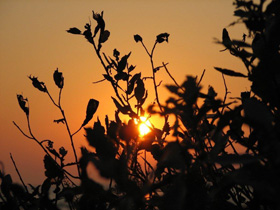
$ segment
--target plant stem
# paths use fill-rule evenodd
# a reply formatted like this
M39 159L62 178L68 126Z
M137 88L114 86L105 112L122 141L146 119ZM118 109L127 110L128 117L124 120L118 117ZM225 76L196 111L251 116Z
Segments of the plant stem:
M177 83L175 79L171 74L167 68L168 67L166 67L168 63L166 64L163 62L162 61L163 66L165 69L170 78L172 79L176 86L182 90L184 89Z
M20 179L20 180L24 187L27 193L29 193L28 189L23 180L19 171L13 158L11 153L10 152L10 157L12 161L16 171Z
M61 166L57 163L55 159L52 158L52 157L42 144L43 143L39 142L33 134L31 128L30 124L29 115L26 115L27 119L27 122L30 136L26 135L18 125L14 122L13 122L15 126L19 129L22 134L28 138L33 140L38 144L39 144L42 149L43 149L46 154L47 155L54 160L57 165L57 166L61 168ZM66 175L65 175L70 182L74 185L76 186L76 184ZM68 172L64 170L66 174L67 173L70 176L74 178L77 178L75 177Z
M161 104L160 103L158 93L157 87L158 87L156 83L155 71L153 59L153 54L156 46L158 42L156 40L153 47L151 51L151 52L150 54L146 47L144 43L143 42L142 40L141 42L145 50L150 58L151 66L152 66L153 78L152 76L154 87L156 98L157 103L159 106L161 112L163 112L163 109Z
M67 121L66 118L65 114L61 107L59 106L61 112L64 119L65 119L65 123L69 137L70 137L71 144L75 159L75 162L78 163L78 160L75 147L74 145L73 136L70 131L70 129ZM77 164L77 168L79 177L81 177L80 170L80 166L81 165Z
M58 103L57 105L48 91L47 92L47 93L49 97L55 106L58 107L63 117L66 127L68 134L69 135L72 148L74 155L75 161L77 164L77 168L79 177L81 177L80 171L80 167L78 163L78 160L76 150L74 145L73 136L71 133L66 117L63 108L62 110L61 101L62 88L60 88L59 95ZM80 128L78 131L73 134L75 134L80 130Z

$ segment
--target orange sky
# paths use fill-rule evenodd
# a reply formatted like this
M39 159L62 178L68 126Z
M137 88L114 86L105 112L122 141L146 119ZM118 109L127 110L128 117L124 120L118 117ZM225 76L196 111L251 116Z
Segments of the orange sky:
M216 0L211 1L201 0L155 0L151 1L121 0L105 0L77 1L71 0L45 1L31 0L27 2L12 0L1 0L0 5L0 91L1 102L0 109L0 160L4 162L6 172L13 175L14 180L18 180L8 154L12 153L24 180L28 183L38 184L42 182L44 173L43 164L43 152L35 143L21 135L11 121L15 121L23 130L27 131L26 118L17 101L16 94L22 94L29 99L31 125L35 136L40 140L49 139L54 140L56 149L63 145L68 151L69 161L73 161L69 138L63 125L54 124L53 120L61 117L59 112L51 103L47 95L33 88L27 75L38 76L40 81L44 81L54 98L58 98L58 90L52 79L53 71L58 67L63 73L65 80L65 84L62 96L62 104L69 122L72 132L78 128L84 119L87 103L90 98L94 98L100 101L100 105L95 115L94 121L98 115L103 122L106 113L112 117L115 109L111 97L113 91L108 83L92 84L92 82L102 79L103 70L89 43L82 37L69 34L64 31L74 26L83 29L84 24L91 18L92 10L99 12L103 10L107 28L111 33L109 40L104 44L103 51L110 55L115 47L124 55L132 51L129 62L137 66L135 72L142 72L142 76L151 76L151 69L148 58L140 44L136 44L133 38L133 34L140 34L148 48L152 48L156 35L165 32L170 33L170 42L159 45L155 52L155 63L159 65L163 62L169 62L169 69L180 84L187 74L200 76L204 68L206 73L202 83L206 91L209 84L212 84L222 99L224 92L223 81L221 75L213 69L213 66L224 67L246 73L241 63L226 52L219 52L223 47L212 42L214 37L221 38L222 29L234 20L232 0ZM232 97L239 96L239 91L250 90L250 84L245 80L226 77L228 88L231 92ZM238 26L228 29L232 37L241 38L245 28ZM82 130L74 139L77 148L85 144ZM165 84L170 84L171 81L162 70L157 76ZM162 103L169 96L162 85L159 92ZM146 101L147 105L153 101L154 93L150 91L150 98Z

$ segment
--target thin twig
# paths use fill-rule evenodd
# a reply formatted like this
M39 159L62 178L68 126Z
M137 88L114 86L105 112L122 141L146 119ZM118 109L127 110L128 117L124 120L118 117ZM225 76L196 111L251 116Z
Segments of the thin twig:
M170 78L172 79L176 86L183 90L183 88L177 83L175 79L171 74L167 68L166 65L167 67L168 63L164 64L166 63L162 62L163 66L165 69Z
M10 157L12 161L16 171L19 177L21 182L25 189L27 193L29 193L28 189L24 182L18 169L15 162L11 153L10 152Z
M99 80L91 83L95 84L105 81L107 79L103 79Z
M151 56L151 55L144 44L142 40L141 43L145 50L149 56L150 58Z
M74 155L75 161L78 163L78 159L75 147L74 145L73 136L71 133L68 123L66 119L65 113L64 112L60 106L59 107L61 112L64 119L65 119L65 123L68 134L69 135L72 148ZM80 165L78 164L77 164L77 168L79 177L81 177L80 169Z
M199 86L204 76L206 70L204 69L199 81L197 84L197 86Z
M71 135L72 137L80 131L83 127L82 125L78 130Z
M153 82L155 91L156 99L157 102L161 111L162 113L163 111L163 109L161 104L159 100L158 92L157 87L158 87L156 83L155 69L153 59L153 54L156 46L158 42L156 41L151 51L151 54L149 54L150 58L151 66L152 66L153 76Z
M55 102L52 97L48 91L48 89L46 92L54 105L57 107L59 107L59 105L55 103Z
M34 139L33 138L24 133L20 127L13 121L13 123L24 136L30 139Z
M60 111L63 117L66 127L68 134L69 135L72 148L74 155L75 161L78 163L78 159L77 156L76 151L73 140L73 135L72 135L68 124L67 119L61 105L61 100L62 88L60 88L59 95L58 103L57 105L48 91L47 92L47 93L49 97L53 103ZM29 120L29 116L28 118L28 123L29 131L32 137L37 141L35 137L33 135L31 131ZM78 165L77 163L77 168L79 176L79 177L81 176L80 172L79 163ZM40 144L44 150L48 153L42 145ZM78 131L73 134L75 134L79 131L78 129Z
M225 105L225 103L227 98L228 92L229 94L228 90L224 76L223 72L222 75L222 76L224 84L225 90L225 94L223 102L223 105ZM223 113L225 106L224 106L223 106L221 111L221 115Z
M62 88L61 88L59 92L59 97L58 102L59 108L61 105L61 100Z

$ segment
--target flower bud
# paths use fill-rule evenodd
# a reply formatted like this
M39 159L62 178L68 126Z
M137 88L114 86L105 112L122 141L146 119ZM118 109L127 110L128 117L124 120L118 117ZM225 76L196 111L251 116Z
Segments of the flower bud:
M38 81L37 77L32 77L31 74L28 78L33 81L32 82L32 83L34 87L43 92L47 92L47 89L44 83L45 82L42 82Z
M135 36L134 34L134 39L136 42L137 44L138 41L142 42L143 40L141 36L137 34Z
M54 73L53 76L54 81L57 86L61 89L63 88L64 82L64 78L61 71L60 73L58 70L58 68L57 68Z
M28 117L29 113L29 108L26 103L27 101L28 103L28 99L27 98L23 98L23 96L19 94L17 96L18 102L21 108L25 113Z

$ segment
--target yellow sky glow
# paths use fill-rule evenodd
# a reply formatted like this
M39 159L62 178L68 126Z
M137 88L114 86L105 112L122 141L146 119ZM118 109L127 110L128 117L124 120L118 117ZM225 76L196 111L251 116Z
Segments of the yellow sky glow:
M11 173L14 179L18 179L8 155L11 151L25 181L29 183L41 183L44 177L43 158L44 153L35 142L25 138L16 128L11 121L15 121L23 130L27 132L26 118L19 106L15 94L21 94L28 99L30 107L30 117L32 130L35 136L41 140L49 139L55 142L54 146L58 148L63 146L68 150L67 161L73 161L73 154L65 126L52 121L61 117L59 111L52 104L47 95L33 88L27 76L32 75L44 82L56 101L58 97L58 90L51 78L56 67L63 72L65 84L62 96L62 104L69 122L71 131L77 130L83 121L88 100L93 98L99 101L100 105L93 120L97 120L97 115L103 124L106 113L113 120L115 108L110 96L115 94L109 84L105 82L96 84L91 83L102 79L104 71L91 47L84 38L66 33L70 27L77 27L83 29L84 24L88 22L93 10L99 12L104 11L104 18L106 22L106 27L111 33L109 40L104 44L103 51L111 55L114 48L118 48L122 55L132 52L129 63L137 66L134 72L141 72L143 76L151 76L152 72L148 57L141 45L133 40L133 35L140 34L150 50L157 35L164 32L170 33L170 42L159 45L155 52L155 63L160 66L162 62L169 63L168 68L178 83L182 83L188 74L200 76L205 68L206 73L202 83L205 91L211 83L222 98L224 93L224 87L221 74L214 70L213 66L223 67L245 72L245 67L226 52L219 52L223 47L212 42L214 37L221 38L222 29L234 20L232 1L217 0L211 1L202 0L128 1L99 0L89 1L60 0L56 1L35 1L1 0L0 5L0 95L1 99L0 112L0 160L4 163L6 172ZM250 85L244 78L244 82L226 77L227 85L232 97L238 97L239 91L249 90ZM78 151L82 145L87 145L83 130L73 138ZM231 35L236 38L241 38L245 29L238 26L228 29ZM161 79L163 84L169 84L173 82L163 70L157 73L158 83ZM146 87L150 90L146 105L150 104L155 100L151 81L147 81ZM159 94L162 104L168 98L169 94L162 84L159 89ZM151 121L154 125L161 127L160 122ZM93 121L88 124L92 127Z

